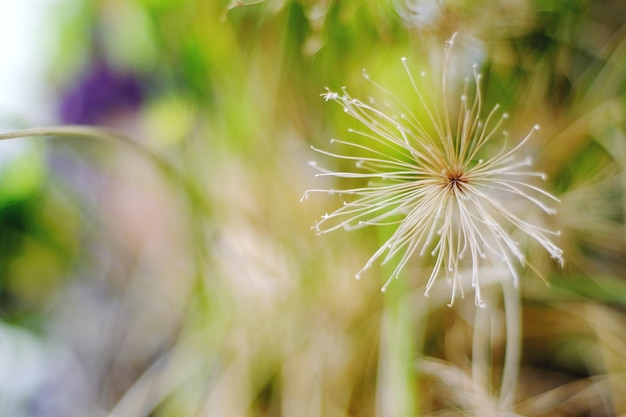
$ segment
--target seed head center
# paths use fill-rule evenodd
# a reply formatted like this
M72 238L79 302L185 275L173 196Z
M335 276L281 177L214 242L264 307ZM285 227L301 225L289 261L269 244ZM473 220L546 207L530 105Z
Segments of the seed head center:
M463 171L459 170L448 171L446 178L446 186L450 191L455 192L461 192L465 190L465 186L468 182L468 178L465 176Z

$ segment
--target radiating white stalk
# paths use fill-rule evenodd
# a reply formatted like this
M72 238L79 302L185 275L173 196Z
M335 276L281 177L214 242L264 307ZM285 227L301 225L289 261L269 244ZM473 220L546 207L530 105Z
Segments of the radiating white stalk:
M512 233L517 229L539 244L562 265L563 261L562 250L550 239L559 233L528 222L514 213L511 206L522 201L548 214L554 214L555 210L545 201L559 202L559 199L530 182L536 178L545 179L545 174L528 170L531 160L520 153L521 148L540 127L535 126L512 148L504 146L492 156L486 155L486 145L500 140L501 125L509 116L496 106L483 118L483 100L480 83L481 75L474 65L472 78L465 81L456 111L448 103L448 62L456 34L446 43L443 73L435 91L423 91L404 58L402 62L408 81L422 108L419 117L390 92L364 75L388 100L381 106L374 98L365 102L350 96L345 87L339 92L328 90L322 95L325 100L339 103L347 113L362 125L364 129L348 129L353 139L331 140L334 150L313 149L321 154L347 162L352 166L341 172L311 164L320 172L318 176L368 180L364 186L340 190L314 189L306 192L303 199L316 192L341 195L346 198L342 206L330 214L326 213L313 227L319 234L341 229L351 230L374 225L396 225L395 231L371 257L357 274L357 279L376 262L386 263L393 259L397 261L383 291L407 264L414 254L433 257L432 270L427 280L425 295L429 292L439 276L445 276L452 285L451 305L458 290L463 296L460 273L463 268L470 266L476 304L483 305L480 293L480 270L485 263L506 265L516 286L519 266L528 264ZM426 98L434 99L439 105L430 105ZM400 113L395 114L389 109L397 109ZM420 78L429 77L423 71Z

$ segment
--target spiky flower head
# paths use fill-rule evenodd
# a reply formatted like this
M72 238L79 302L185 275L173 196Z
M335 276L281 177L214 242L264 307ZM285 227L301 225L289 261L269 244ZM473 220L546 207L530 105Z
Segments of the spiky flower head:
M386 289L392 279L396 278L414 253L435 259L424 291L427 296L438 276L445 276L452 285L452 305L458 289L462 296L461 274L466 267L471 270L471 283L475 290L476 305L483 305L480 289L481 270L486 264L505 265L516 285L518 279L517 266L528 264L518 243L513 236L516 230L535 241L562 265L562 252L550 238L558 233L531 223L516 215L513 205L523 201L550 214L556 213L543 200L560 201L555 197L530 182L535 177L546 179L544 174L529 170L530 158L519 155L522 147L539 127L535 125L514 147L503 146L489 158L483 156L489 144L507 136L500 126L509 115L501 112L498 105L482 117L481 74L473 67L473 76L465 80L463 91L454 110L448 104L448 62L456 34L446 43L440 90L424 96L404 57L402 63L424 117L417 117L392 94L365 76L391 100L380 106L374 98L365 102L350 96L344 87L340 93L329 90L323 95L324 100L336 102L362 125L362 129L349 129L355 140L330 140L344 150L336 152L313 148L317 152L349 162L353 168L345 172L332 171L311 163L324 176L370 180L364 187L339 190L329 189L315 189L307 191L303 198L313 191L348 196L342 207L331 213L324 214L314 227L318 233L326 233L340 228L351 230L373 225L392 225L397 228L357 274L357 279L380 258L383 264L398 258L394 270L382 289ZM434 95L440 98L440 105L435 106L426 101ZM400 109L400 114L390 114L392 108ZM419 77L428 77L423 71Z

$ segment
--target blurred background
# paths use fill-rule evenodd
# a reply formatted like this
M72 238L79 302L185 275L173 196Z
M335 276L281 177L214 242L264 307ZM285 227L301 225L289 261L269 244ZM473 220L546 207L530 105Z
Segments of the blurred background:
M379 292L387 273L377 269L359 281L352 278L376 249L380 239L375 229L316 236L310 227L321 214L336 209L338 200L320 195L299 202L305 189L342 186L317 178L307 161L321 158L309 146L326 147L331 137L341 137L354 122L320 97L326 87L336 90L347 85L353 97L368 97L373 86L361 77L363 67L379 83L397 92L410 90L399 59L405 55L417 71L443 52L444 41L458 31L454 68L465 69L477 62L484 75L485 109L499 103L510 114L509 137L521 139L536 122L542 126L529 148L537 169L549 175L543 187L561 198L558 214L543 220L560 232L567 265L561 270L542 252L529 247L529 257L548 285L533 270L521 270L522 356L513 413L536 416L626 416L626 248L624 174L626 160L626 5L623 1L483 0L390 0L374 2L322 0L24 0L0 5L0 130L5 131L61 124L97 125L122 130L142 146L135 147L111 137L85 138L58 136L0 141L0 415L18 417L51 416L365 416L484 415L497 394L505 340L503 308L498 301L478 312L470 295L448 309L449 288L443 287L426 300L422 293L427 275L417 262L385 295ZM472 362L471 351L481 339L490 345L487 363ZM471 371L484 370L483 390L477 390ZM485 335L475 325L485 321Z

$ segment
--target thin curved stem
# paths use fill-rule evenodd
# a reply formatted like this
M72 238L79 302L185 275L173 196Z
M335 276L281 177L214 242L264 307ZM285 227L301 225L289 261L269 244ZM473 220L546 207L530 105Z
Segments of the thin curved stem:
M162 155L145 146L130 135L117 129L83 125L61 125L57 126L50 126L26 129L0 133L0 140L5 140L29 137L39 137L54 136L86 138L118 142L130 147L148 159L169 179L175 183L174 186L180 186L189 198L191 204L195 207L200 207L206 214L210 213L204 200L190 182L186 180L176 168Z
M58 136L88 138L103 140L111 140L123 143L129 146L144 155L157 164L157 166L168 174L173 174L175 169L160 155L146 147L129 135L121 131L114 129L83 125L60 125L26 129L0 133L0 140L5 140L29 137L35 137Z

